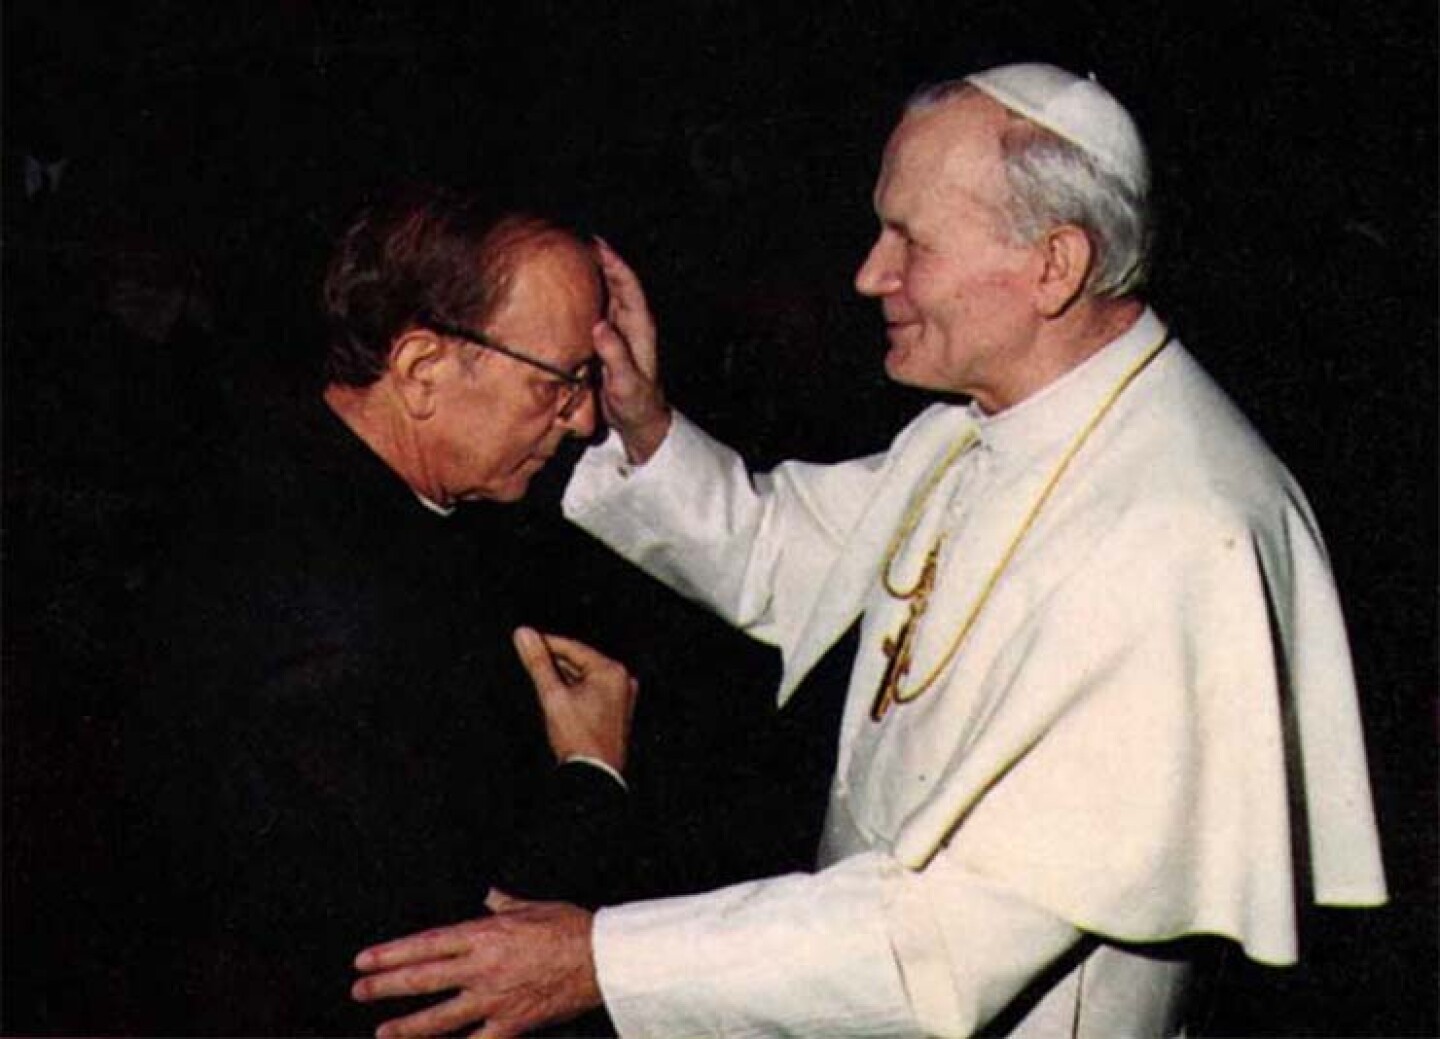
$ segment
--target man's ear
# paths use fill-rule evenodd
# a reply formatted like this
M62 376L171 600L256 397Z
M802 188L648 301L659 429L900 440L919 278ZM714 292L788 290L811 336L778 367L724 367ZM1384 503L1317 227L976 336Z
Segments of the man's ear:
M415 420L428 418L435 410L440 380L443 376L445 363L453 357L453 352L437 334L427 329L411 329L399 336L392 346L388 363L389 372L398 395L408 415Z
M1036 288L1037 308L1044 317L1051 318L1059 316L1079 297L1087 281L1094 262L1094 249L1089 237L1081 228L1071 224L1063 224L1046 232L1039 244L1042 254L1043 267Z

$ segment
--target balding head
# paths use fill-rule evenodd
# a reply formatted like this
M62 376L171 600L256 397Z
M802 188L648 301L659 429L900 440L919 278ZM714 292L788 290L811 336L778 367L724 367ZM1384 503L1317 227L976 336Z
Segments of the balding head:
M945 107L966 96L983 95L1005 114L998 141L1008 193L1004 203L1010 231L1017 241L1030 242L1056 226L1070 223L1089 236L1095 256L1085 292L1097 298L1120 298L1137 292L1146 277L1151 240L1148 158L1132 119L1120 104L1098 84L1048 65L1026 64L1000 67L919 90L907 104L907 113Z
M323 306L329 329L326 368L327 383L356 387L371 385L382 373L392 346L406 329L433 320L457 326L482 327L505 298L519 262L530 250L560 246L588 258L590 248L573 231L545 218L517 213L497 213L471 196L429 185L406 185L364 207L343 234L331 258L323 288Z

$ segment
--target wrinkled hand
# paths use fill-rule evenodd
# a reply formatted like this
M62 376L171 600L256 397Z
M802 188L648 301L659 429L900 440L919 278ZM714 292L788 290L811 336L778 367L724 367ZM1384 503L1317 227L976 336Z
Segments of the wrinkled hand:
M639 281L632 269L602 240L596 239L596 248L609 296L607 318L597 323L592 330L595 348L603 363L604 376L600 399L607 423L621 435L629 459L638 464L647 461L665 438L672 416L659 381L656 327Z
M559 762L578 755L596 758L622 773L625 765L638 683L622 665L579 641L522 627L514 631L514 644L535 687L545 720L547 738Z
M359 1002L453 991L452 997L417 1013L384 1022L375 1034L382 1039L443 1034L484 1021L480 1034L489 1039L509 1039L546 1024L568 1020L602 1004L590 943L592 913L565 903L525 903L493 888L485 903L496 915L423 932L364 950L355 959L356 968L367 974L352 986L352 996Z

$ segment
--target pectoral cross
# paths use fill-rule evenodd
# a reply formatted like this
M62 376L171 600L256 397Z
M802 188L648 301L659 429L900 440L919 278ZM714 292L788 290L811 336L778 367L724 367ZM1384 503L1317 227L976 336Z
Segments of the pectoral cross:
M900 696L900 687L911 666L913 645L918 624L928 605L928 600L934 586L940 543L938 540L928 552L916 584L906 597L909 601L907 616L895 636L882 639L882 650L888 662L870 712L871 720L880 722L894 703L903 701Z

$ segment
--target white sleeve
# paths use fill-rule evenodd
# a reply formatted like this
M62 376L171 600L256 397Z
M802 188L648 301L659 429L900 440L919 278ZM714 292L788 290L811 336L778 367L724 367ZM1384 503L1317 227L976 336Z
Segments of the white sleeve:
M972 874L953 869L940 857L921 873L910 872L879 852L853 857L815 875L799 874L739 885L708 894L603 909L596 918L594 940L598 976L608 1010L623 1039L717 1036L738 1039L786 1036L970 1036L1008 1003L1031 979L1080 939L1074 927Z
M762 641L783 645L808 614L824 575L862 511L886 456L879 455L831 466L786 462L772 472L751 477L741 457L675 412L670 430L656 453L642 467L629 464L617 435L588 450L575 468L562 503L566 517L681 594L706 605L733 624Z

